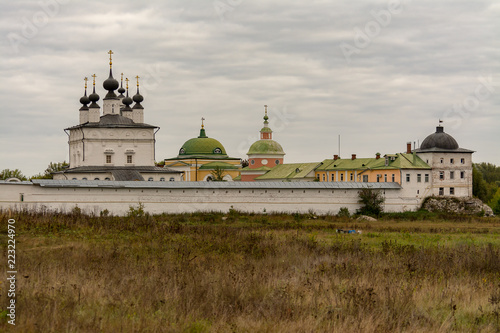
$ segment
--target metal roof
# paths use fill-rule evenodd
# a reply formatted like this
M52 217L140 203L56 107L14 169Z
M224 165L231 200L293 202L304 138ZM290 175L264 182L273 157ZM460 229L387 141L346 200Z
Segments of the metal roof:
M359 189L363 188L384 189L402 189L398 183L387 182L375 183L349 182L249 182L213 182L199 181L195 182L179 181L166 182L160 181L100 181L63 180L33 179L31 183L44 187L81 187L88 188L92 187L101 188L151 188L174 189L192 189L196 188L207 189L314 189L319 190L323 189L327 190L342 189Z

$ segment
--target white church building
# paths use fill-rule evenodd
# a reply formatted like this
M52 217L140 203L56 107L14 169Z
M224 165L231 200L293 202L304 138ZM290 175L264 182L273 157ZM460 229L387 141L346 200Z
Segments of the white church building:
M120 84L113 78L112 69L112 52L110 51L110 68L109 77L103 82L103 86L107 93L103 100L102 114L98 102L100 98L95 89L95 73L93 77L93 92L87 97L87 78L85 78L85 94L80 100L82 106L79 111L79 124L65 129L69 139L69 168L53 175L55 180L104 180L127 181L182 181L182 172L155 166L155 135L160 127L144 123L144 109L141 103L144 99L139 90L139 77L137 76L137 91L133 98L129 97L128 78L126 80L126 89L123 88L123 73ZM117 97L115 90L119 93Z

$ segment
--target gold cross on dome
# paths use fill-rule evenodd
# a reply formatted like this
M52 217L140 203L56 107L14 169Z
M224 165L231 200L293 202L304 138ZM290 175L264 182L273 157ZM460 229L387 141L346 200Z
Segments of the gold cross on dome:
M95 87L95 81L96 75L94 74L92 75L93 79L93 84Z
M265 108L265 113L267 116L267 107L269 106L265 105L264 104Z
M127 78L125 79L126 83L126 87L128 91L128 85L129 79Z
M88 78L86 77L84 78L85 84L85 90L87 88L87 84Z
M204 128L204 122L205 118L203 117L201 118L202 122L202 128Z
M137 80L137 87L139 87L139 78L141 77L137 76L135 77Z
M109 57L110 63L109 61L110 67L111 69L112 61L112 54L115 54L111 51L113 50L109 50L108 55L109 53Z

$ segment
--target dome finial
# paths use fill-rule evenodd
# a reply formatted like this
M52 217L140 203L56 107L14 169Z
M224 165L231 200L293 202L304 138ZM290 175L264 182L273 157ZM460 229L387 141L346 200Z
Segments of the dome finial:
M136 103L133 108L136 109L143 109L142 105L140 103L144 100L143 96L139 93L139 79L140 77L138 75L135 77L137 81L137 92L133 97L133 101Z
M205 118L203 116L201 119L202 123L200 131L200 134L198 138L207 138L205 129L204 128L204 122Z
M121 94L117 97L122 98L124 97L123 94L125 91L125 89L123 87L123 75L125 74L121 73L121 78L120 87L118 88L118 92Z
M96 74L94 74L92 75L93 79L93 91L95 94L95 82Z
M265 110L265 115L263 119L264 119L266 124L269 122L267 122L269 118L269 116L268 118L267 107L269 106L265 105L264 104Z
M88 78L86 77L84 78L85 84L84 97L83 95L80 99L80 103L83 104L82 108L80 109L84 110L88 109L87 104L91 103L90 102L90 100L87 96L87 84Z
M130 106L133 102L132 98L129 97L128 91L129 87L128 85L129 79L127 78L125 79L126 83L126 97L124 97L122 101L125 106L124 109L124 111L132 111L132 109L130 107Z
M93 93L89 95L89 99L91 103L92 102L90 106L88 107L93 108L99 108L99 107L96 102L100 99L99 95L95 92L95 83L96 75L94 74L92 75L93 81Z
M109 60L110 70L112 67L112 54L113 54L112 50L109 50L108 55L109 53Z

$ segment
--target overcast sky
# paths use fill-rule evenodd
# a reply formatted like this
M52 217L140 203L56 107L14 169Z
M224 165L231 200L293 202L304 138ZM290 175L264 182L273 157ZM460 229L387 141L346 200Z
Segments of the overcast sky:
M85 76L97 75L97 93L103 98L105 94L102 84L108 73L108 50L113 50L113 71L116 79L122 71L129 78L142 77L141 92L144 96L145 122L162 127L157 135L156 160L175 157L184 142L199 134L200 118L204 116L208 136L220 140L230 156L245 158L249 147L259 136L265 104L269 105L270 126L286 153L285 162L308 162L321 161L338 153L338 136L341 135L341 157L373 157L378 151L382 154L404 152L408 141L421 143L426 136L434 132L440 118L444 121L445 131L453 136L461 147L474 150L473 161L500 164L500 1L335 1L259 0L105 1L38 0L2 2L0 13L1 51L0 75L1 120L0 125L0 169L19 168L27 176L42 172L50 162L68 160L67 136L62 129L78 124L79 99L83 94Z

